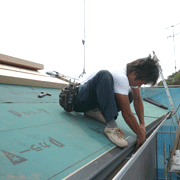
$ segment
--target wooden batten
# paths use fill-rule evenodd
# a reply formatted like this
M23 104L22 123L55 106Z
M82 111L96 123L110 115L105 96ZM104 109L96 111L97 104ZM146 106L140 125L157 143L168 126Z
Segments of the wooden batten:
M42 64L37 63L25 60L22 59L9 56L8 55L0 54L0 64L4 64L13 66L18 67L22 67L28 69L36 70L40 70L44 69L44 65Z
M51 76L41 73L38 71L36 70L44 69L44 65L28 61L12 57L0 54L0 83L5 84L21 85L28 86L42 87L53 88L57 88L61 89L67 86L68 83L62 80L56 78L52 78Z

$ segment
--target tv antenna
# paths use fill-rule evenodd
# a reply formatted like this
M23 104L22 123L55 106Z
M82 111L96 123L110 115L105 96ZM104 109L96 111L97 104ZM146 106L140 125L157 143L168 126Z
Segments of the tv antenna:
M82 78L85 73L86 75L85 68L85 0L84 1L84 40L83 38L82 43L84 46L84 65L82 74L78 77L80 78L81 76Z
M174 48L174 52L175 64L175 74L176 72L176 67L177 69L176 64L175 49L175 44L174 37L179 34L180 34L180 32L179 32L175 34L174 33L174 28L176 25L180 25L180 23L173 25L165 29L168 29L173 28L173 35L169 36L166 37L168 38L173 37Z

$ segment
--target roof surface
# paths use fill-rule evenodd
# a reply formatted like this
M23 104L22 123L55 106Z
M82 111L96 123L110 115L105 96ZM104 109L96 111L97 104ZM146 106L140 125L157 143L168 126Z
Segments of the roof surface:
M39 87L35 87L12 85L0 84L0 137L0 179L36 179L40 180L49 179L58 180L66 177L81 168L108 151L115 147L103 134L104 125L89 118L85 118L82 113L66 113L59 105L59 94L61 90L57 89ZM147 102L143 101L145 114L145 120L146 126L169 111L158 107ZM117 123L124 133L126 137L131 136L136 137L136 136L124 121L121 115L118 116ZM46 96L42 98L37 98L41 91L51 93L51 96ZM131 103L132 112L135 112L133 107Z

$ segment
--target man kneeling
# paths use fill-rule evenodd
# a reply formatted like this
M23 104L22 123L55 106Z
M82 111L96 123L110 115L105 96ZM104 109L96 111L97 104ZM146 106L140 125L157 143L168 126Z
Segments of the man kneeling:
M118 111L121 111L123 117L125 121L132 130L133 132L137 134L137 148L144 143L146 131L145 127L144 116L144 109L142 100L140 95L139 88L144 84L150 84L155 85L157 81L159 76L159 72L158 63L149 55L148 57L136 60L124 65L117 66L112 70L102 70L94 72L84 77L81 82L81 87L74 101L74 111L79 112L84 112L85 116L93 118L105 124L104 134L108 137L110 141L120 147L126 147L128 144L124 137L124 132L120 129L115 121L118 115ZM137 114L139 121L139 125L130 108L130 104L133 100L134 107Z

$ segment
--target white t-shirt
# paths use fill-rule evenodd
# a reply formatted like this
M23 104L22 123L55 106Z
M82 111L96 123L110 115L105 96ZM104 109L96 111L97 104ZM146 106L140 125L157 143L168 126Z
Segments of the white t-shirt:
M102 70L107 70L112 74L114 82L114 92L119 94L128 95L129 89L129 82L127 76L127 71L126 64L120 67L117 67L117 69L104 69ZM87 81L95 76L100 70L96 70L89 74L85 74L83 78L79 81L82 85L87 82Z

